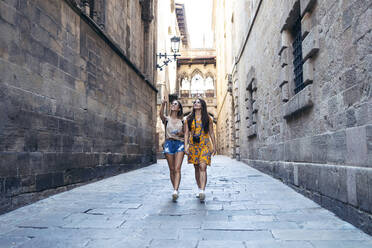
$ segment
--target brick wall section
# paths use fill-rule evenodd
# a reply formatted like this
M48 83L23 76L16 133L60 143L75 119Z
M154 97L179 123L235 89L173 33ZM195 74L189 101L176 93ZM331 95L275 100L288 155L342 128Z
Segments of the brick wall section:
M133 68L104 41L64 0L45 0L31 1L6 0L0 2L0 173L0 212L6 211L78 184L116 174L155 162L155 108L156 93ZM143 69L142 63L143 57L137 56L143 53L143 38L138 33L137 47L127 44L121 49L132 54L133 64ZM133 18L130 24L126 26L127 30L142 30L141 24L140 6L137 2L131 4ZM121 22L122 16L115 16L106 15L108 25ZM130 32L119 34L125 40ZM155 29L152 21L150 29ZM130 37L134 42L137 37ZM152 74L149 81L154 79ZM110 33L117 32L110 29Z

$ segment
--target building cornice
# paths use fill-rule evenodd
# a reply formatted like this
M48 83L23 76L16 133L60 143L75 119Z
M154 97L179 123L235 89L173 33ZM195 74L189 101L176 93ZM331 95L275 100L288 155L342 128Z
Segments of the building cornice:
M202 64L211 64L216 65L216 57L214 56L207 56L203 57L199 57L189 58L185 57L177 59L177 66L184 65Z

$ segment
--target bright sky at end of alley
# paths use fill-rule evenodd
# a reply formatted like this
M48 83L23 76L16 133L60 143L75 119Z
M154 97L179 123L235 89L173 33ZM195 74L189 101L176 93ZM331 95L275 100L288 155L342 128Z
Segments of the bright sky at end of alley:
M181 1L179 0L175 2L185 3L186 18L191 46L193 48L209 48L213 47L212 17L213 4L213 0L183 0Z

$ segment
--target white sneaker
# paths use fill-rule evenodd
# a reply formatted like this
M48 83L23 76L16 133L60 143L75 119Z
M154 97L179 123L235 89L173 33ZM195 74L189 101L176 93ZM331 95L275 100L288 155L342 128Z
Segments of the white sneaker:
M175 189L172 195L172 198L173 202L176 202L179 196L177 189L176 191Z
M199 198L201 203L205 201L205 194L204 190L201 190L199 194Z
M201 189L199 188L197 189L200 191L195 194L196 198L199 198L199 196Z

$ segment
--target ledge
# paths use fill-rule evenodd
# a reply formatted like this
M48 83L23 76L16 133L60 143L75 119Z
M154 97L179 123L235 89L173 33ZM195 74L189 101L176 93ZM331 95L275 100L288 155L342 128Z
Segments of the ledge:
M284 109L284 113L283 118L288 119L293 116L302 111L313 106L312 97L312 85L308 85L301 91L291 98L288 102L283 105Z

